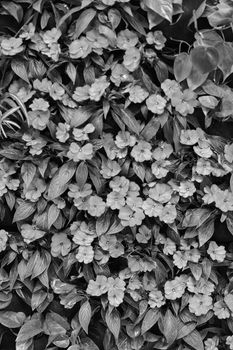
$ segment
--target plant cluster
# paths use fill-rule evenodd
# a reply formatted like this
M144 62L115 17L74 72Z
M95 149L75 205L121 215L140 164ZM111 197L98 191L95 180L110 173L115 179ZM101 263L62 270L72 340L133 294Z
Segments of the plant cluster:
M233 108L233 36L232 29L233 5L231 1L151 0L15 0L0 2L0 13L2 24L0 39L0 100L0 263L0 334L1 348L21 350L65 349L72 350L150 350L154 349L187 350L233 350L233 128L232 124ZM12 338L12 348L5 344Z

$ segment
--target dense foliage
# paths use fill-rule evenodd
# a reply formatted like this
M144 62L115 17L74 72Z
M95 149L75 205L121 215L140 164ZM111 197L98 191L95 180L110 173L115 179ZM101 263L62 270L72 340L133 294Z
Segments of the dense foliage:
M94 350L146 350L159 349L182 350L204 350L233 349L233 125L233 4L230 0L66 0L16 0L0 2L0 136L0 334L1 350L41 350L45 349Z

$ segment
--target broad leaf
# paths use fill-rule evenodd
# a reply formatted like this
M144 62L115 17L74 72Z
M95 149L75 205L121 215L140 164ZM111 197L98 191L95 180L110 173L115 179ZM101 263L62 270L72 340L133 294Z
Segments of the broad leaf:
M155 0L157 1L151 0L143 0L143 8L144 6L148 9L148 13L149 11L153 11L155 12L163 18L169 21L170 22L172 22L172 18L173 10L172 0Z
M192 63L190 57L187 53L183 52L176 56L174 63L174 74L177 81L180 82L187 78L190 74L192 69Z
M91 306L88 300L81 305L78 315L79 320L80 324L86 333L88 333L88 329L91 318L91 312L92 314Z

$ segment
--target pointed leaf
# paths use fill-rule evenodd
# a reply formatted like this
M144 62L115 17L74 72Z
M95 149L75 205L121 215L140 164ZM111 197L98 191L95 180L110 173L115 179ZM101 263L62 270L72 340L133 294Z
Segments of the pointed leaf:
M91 318L91 306L88 300L82 304L79 311L78 316L80 324L86 333L88 334L88 329Z
M156 324L160 316L160 314L159 309L155 308L153 309L149 309L146 314L143 320L141 328L141 333L142 335L146 332L152 327Z
M187 78L190 74L192 69L192 63L190 57L187 53L183 52L176 56L174 63L174 74L177 81L180 82Z

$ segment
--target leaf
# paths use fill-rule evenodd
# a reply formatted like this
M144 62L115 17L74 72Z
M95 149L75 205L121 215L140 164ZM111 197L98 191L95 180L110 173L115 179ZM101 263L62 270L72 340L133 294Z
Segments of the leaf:
M29 321L28 319L20 329L16 339L16 342L24 342L32 338L42 332L43 332L42 324L41 323L40 319L36 318L30 320Z
M202 350L204 350L204 347L202 339L200 333L196 330L195 330L189 334L182 339L189 345L195 349Z
M217 68L219 61L220 60L218 51L213 47L210 47L198 46L193 49L192 49L190 53L190 57L192 62L192 64L201 74L205 74L210 72Z
M100 350L98 346L89 338L87 337L83 338L83 336L81 340L81 345L82 347L78 349L69 349L72 350L82 350L80 349L85 350Z
M149 13L151 10L155 12L165 19L166 19L170 22L172 22L172 18L173 10L172 0L155 0L157 1L151 0L144 0L143 3L143 5L147 7Z
M225 1L221 1L217 6L215 11L209 14L207 17L208 20L210 25L213 27L223 26L232 23L233 9L233 7L226 2Z
M13 219L13 223L19 221L23 220L29 217L35 212L36 208L36 203L33 203L24 201L20 201L20 202L17 208L16 209Z
M200 96L198 99L199 101L203 107L213 109L218 105L219 101L213 96Z
M193 11L193 15L190 20L189 19L188 26L190 26L194 21L194 24L197 20L197 19L201 17L204 12L204 11L206 7L206 0L204 0L201 4L197 9Z
M189 88L193 90L194 90L198 87L202 85L206 80L208 76L208 73L204 74L203 74L199 71L197 67L192 67L191 73L190 74L187 79L187 83Z
M23 312L5 311L0 311L0 323L6 327L9 328L17 328L22 326L26 318L26 316Z
M91 318L91 312L92 314L91 306L88 300L82 304L79 311L78 316L80 324L86 333L88 334L88 329Z
M74 84L75 84L77 73L77 71L74 65L70 62L71 63L68 63L66 68L66 72L68 76L72 82Z
M219 54L219 61L218 66L223 73L224 81L233 71L233 50L232 43L228 42L218 42L215 46Z
M96 14L96 10L92 9L94 8L90 8L82 12L78 19L76 20L76 24L75 28L74 37L75 39L79 38L79 37L84 31L88 26L94 18Z
M139 20L137 20L137 13L133 13L133 16L130 15L124 11L121 11L121 13L122 17L126 19L126 23L127 22L139 33L143 35L147 35L146 34L145 30Z
M88 176L88 168L85 162L83 160L78 166L75 175L77 185L81 188L84 186L87 180Z
M160 122L158 118L154 117L151 118L151 119L146 125L141 132L140 135L141 136L147 141L150 141L157 133L160 127Z
M32 295L31 302L31 306L32 310L35 310L36 309L46 300L47 296L47 292L46 292L42 290L38 290L40 291L33 292Z
M132 163L133 169L135 173L140 179L143 183L145 177L146 171L145 166L142 165L142 164L135 162Z
M233 236L233 215L231 215L231 211L230 213L228 213L226 220L226 224L228 229Z
M115 109L116 112L122 120L127 127L132 131L138 135L139 135L141 128L140 124L133 115L131 111L118 108Z
M37 277L46 271L50 265L51 261L51 256L46 250L42 250L40 254L39 250L34 253L34 258L32 268L31 279Z
M48 228L50 229L51 227L57 219L60 213L60 211L57 206L58 205L53 204L49 207L48 214Z
M197 324L195 323L197 322L193 322L187 323L186 324L181 321L178 324L178 328L177 339L181 339L188 335L189 334L193 331L195 330Z
M198 227L211 216L212 213L210 209L202 208L198 208L194 209L190 209L186 211L182 224L183 229L184 228L189 227Z
M117 309L113 309L111 312L108 308L108 310L105 316L105 320L107 324L108 329L109 329L114 336L115 339L117 340L119 336L121 325L121 321L119 311L118 313Z
M145 315L145 316L142 323L141 330L141 335L143 335L145 333L152 327L156 324L160 316L160 313L158 308L153 308L155 309L149 309Z
M45 0L38 0L34 2L33 5L32 4L34 10L36 10L36 11L41 13L42 9L43 3Z
M202 274L202 269L201 265L195 263L189 262L189 265L191 272L196 280L198 281L200 278Z
M36 173L37 168L36 167L32 162L24 162L22 165L21 170L22 178L27 188L30 185Z
M214 232L214 219L212 219L208 221L203 223L198 229L198 234L199 244L200 248L202 246L213 236Z
M98 236L100 236L108 231L110 225L111 215L109 211L108 211L102 215L101 216L97 218L96 223L96 232Z
M180 82L187 78L190 74L192 69L192 63L190 57L187 53L183 52L176 56L174 63L174 74L177 81Z
M70 10L62 17L57 25L57 28L60 28L65 21L71 16L77 12L78 12L82 9L86 7L90 4L91 4L93 0L83 0L82 3L82 5L80 6L75 7Z
M22 21L23 15L23 11L22 7L18 4L13 3L15 2L9 1L1 1L1 5L5 10L9 12L9 14L15 18L18 23L20 23Z
M28 75L25 63L23 61L14 59L14 60L11 61L11 68L17 76L18 76L22 79L29 84L30 84L28 77Z
M76 164L73 162L68 162L64 164L57 170L57 171L51 181L48 188L48 199L52 200L60 196L67 188L69 180L72 178L76 170Z
M178 332L177 324L177 320L175 316L172 314L171 310L168 309L165 314L163 320L163 332L168 343L170 345L176 340Z

